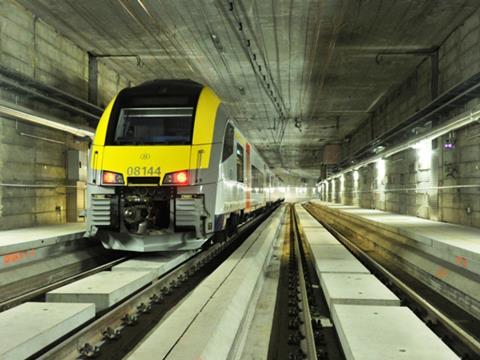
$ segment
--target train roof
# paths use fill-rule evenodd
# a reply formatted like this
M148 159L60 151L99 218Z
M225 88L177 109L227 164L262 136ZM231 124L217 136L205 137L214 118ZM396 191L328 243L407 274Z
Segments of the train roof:
M198 95L204 86L204 85L189 79L154 79L130 88L123 89L120 94L132 95L133 96L169 94L182 95Z

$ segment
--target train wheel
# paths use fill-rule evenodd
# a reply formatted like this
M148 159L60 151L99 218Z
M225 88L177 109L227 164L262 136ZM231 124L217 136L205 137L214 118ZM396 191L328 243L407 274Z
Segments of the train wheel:
M222 243L226 241L227 239L227 232L226 230L222 230L215 233L215 237L214 239L215 243Z

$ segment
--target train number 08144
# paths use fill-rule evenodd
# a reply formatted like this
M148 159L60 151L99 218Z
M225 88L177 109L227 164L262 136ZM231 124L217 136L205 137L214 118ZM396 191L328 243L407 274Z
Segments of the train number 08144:
M160 174L160 167L152 167L154 166L148 167L142 167L136 166L138 167L128 167L127 170L127 175L130 176L155 176L155 175L159 176Z

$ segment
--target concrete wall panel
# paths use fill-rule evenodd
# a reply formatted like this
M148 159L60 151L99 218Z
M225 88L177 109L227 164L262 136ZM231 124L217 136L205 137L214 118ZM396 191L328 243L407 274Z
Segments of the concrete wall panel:
M68 149L87 151L86 144L63 132L0 117L0 230L21 227L48 224L62 223L66 221L67 193L67 186L74 187L76 183L68 183L66 176L66 154ZM14 0L0 0L0 65L86 100L88 99L88 53L28 11ZM74 118L53 106L44 104L8 89L2 88L0 92L0 99L16 103L40 113L47 117L52 116L71 123L86 124L85 119ZM98 96L103 106L121 89L129 85L131 81L101 62L98 68Z

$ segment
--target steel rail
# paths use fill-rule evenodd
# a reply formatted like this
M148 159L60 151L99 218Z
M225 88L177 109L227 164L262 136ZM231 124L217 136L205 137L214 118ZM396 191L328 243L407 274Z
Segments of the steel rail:
M308 281L310 286L309 300L310 310L313 316L312 327L313 326L316 345L316 354L318 359L341 360L345 360L345 356L339 338L338 334L331 319L332 315L328 306L325 293L322 288L317 270L316 260L309 242L300 221L297 212L296 217L297 230L299 230L301 249L305 260L304 267L306 275L306 281Z
M291 216L290 220L291 236L293 236L295 253L299 278L299 286L301 297L303 320L303 326L305 331L306 351L307 359L312 360L317 360L317 353L310 309L307 291L307 286L305 280L305 275L303 267L302 256L300 249L300 241L298 225L296 219L294 206L292 204L291 209Z
M442 324L462 342L466 346L477 355L480 356L480 342L474 337L463 329L439 310L431 304L417 292L379 263L333 227L318 218L317 214L308 207L305 207L307 211L350 250L363 260L372 266L389 280L393 284L411 299L425 310L430 315Z

